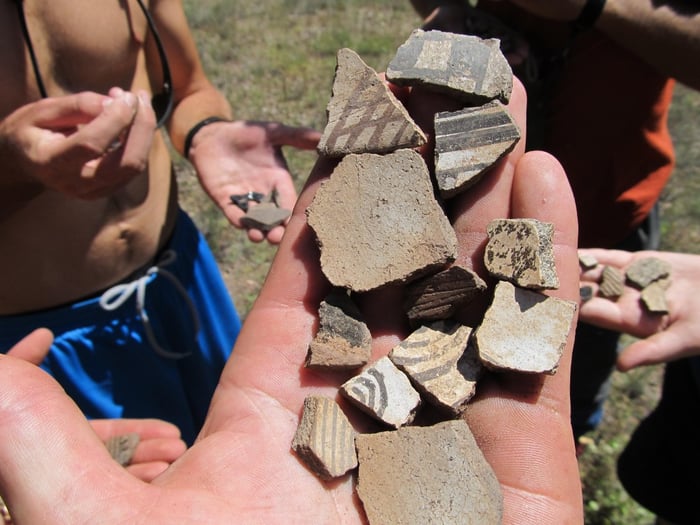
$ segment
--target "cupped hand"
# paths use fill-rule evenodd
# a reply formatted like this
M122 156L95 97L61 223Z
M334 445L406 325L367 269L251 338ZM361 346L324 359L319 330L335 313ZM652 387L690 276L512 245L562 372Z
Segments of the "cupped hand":
M135 433L139 435L139 440L132 457L125 469L134 477L144 481L149 482L161 474L178 458L186 451L187 445L181 438L180 431L176 425L159 419L94 419L89 421L93 430L100 440L106 443L111 438L128 434Z
M662 363L700 354L700 296L694 292L700 283L700 256L696 255L653 251L628 252L616 250L588 249L580 251L595 257L599 263L598 268L582 273L582 285L592 286L593 298L581 304L581 321L629 334L642 339L629 344L618 357L617 366L623 372L639 366ZM602 269L606 265L614 267L624 272L632 263L646 257L656 257L669 263L672 269L670 285L665 293L670 312L665 315L649 313L640 300L640 290L626 285L623 294L616 301L597 296L598 283Z
M179 429L173 424L159 419L93 419L89 422L97 436L104 442L115 436L132 433L138 433L139 441L127 470L134 476L145 481L150 481L161 473L187 449L186 444L181 438ZM9 351L7 355L38 366L49 352L53 341L53 334L47 328L39 328L30 333Z
M303 214L319 184L333 166L321 158L296 207L265 284L241 332L211 404L209 415L197 442L151 484L143 484L111 464L96 436L57 386L28 365L10 358L0 359L0 418L15 438L0 444L0 489L19 523L37 523L59 501L63 523L111 522L148 523L345 524L366 522L350 476L322 483L290 450L304 398L312 393L335 397L342 378L310 371L303 366L309 343L317 327L317 307L330 288L320 270L318 248ZM565 355L556 376L496 375L485 383L466 415L474 433L503 486L506 524L582 523L580 488L568 411L568 372L572 334ZM562 285L555 295L574 300L578 293L575 207L564 173L552 157L537 153L524 155L520 145L473 189L455 202L451 209L460 245L459 260L479 269L486 238L485 225L494 218L527 216L554 222L557 267ZM375 293L361 303L373 336L373 359L386 354L408 332L399 310L399 298L394 289ZM524 91L518 86L510 108L520 123L524 121Z
M254 192L267 196L274 190L277 194L277 203L282 208L292 210L298 196L282 150L283 145L305 150L314 150L321 136L317 131L307 128L298 128L272 122L236 121L212 123L200 129L194 137L188 156L196 170L201 184L209 196L221 209L232 225L242 229L241 218L245 212L231 201L232 195L243 195ZM278 244L284 233L284 224L266 232L256 229L249 229L247 233L250 241L259 242L265 239L272 244Z
M8 180L21 184L35 184L79 199L93 199L107 196L143 172L146 166L155 127L155 116L145 93L140 96L113 87L108 96L87 92L64 96L47 98L21 106L0 123L0 152L6 163Z

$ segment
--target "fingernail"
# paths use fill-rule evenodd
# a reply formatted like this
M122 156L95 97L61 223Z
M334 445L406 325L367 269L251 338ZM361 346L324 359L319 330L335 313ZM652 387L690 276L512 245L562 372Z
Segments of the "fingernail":
M136 97L133 93L129 92L125 92L119 96L120 100L121 98L125 104L130 107L133 108L137 105L137 101Z
M140 90L138 93L139 98L141 103L142 104L146 107L150 108L152 104L151 102L151 98L149 94L149 93L144 90Z

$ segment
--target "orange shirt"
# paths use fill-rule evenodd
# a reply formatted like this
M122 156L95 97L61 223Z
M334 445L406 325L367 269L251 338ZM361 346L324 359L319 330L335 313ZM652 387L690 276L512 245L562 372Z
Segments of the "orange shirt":
M543 119L543 142L537 146L556 156L567 172L577 203L579 222L579 244L583 247L612 247L622 240L642 222L658 199L674 167L674 152L667 122L674 84L673 80L662 75L640 58L596 30L579 35L572 44L546 100L545 108L535 116ZM563 24L540 20L521 12L505 2L499 2L498 10L510 11L500 15L510 26L541 47L552 47L567 29Z

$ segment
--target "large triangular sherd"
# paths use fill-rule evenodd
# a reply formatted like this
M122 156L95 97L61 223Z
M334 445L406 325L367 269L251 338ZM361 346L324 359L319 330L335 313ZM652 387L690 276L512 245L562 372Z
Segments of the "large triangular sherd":
M341 476L357 466L357 460L354 443L356 433L340 407L331 399L319 396L310 396L305 399L301 421L294 436L292 447L302 460L322 479L331 479Z
M341 49L337 56L337 67L334 80L332 97L327 107L328 122L318 146L318 151L325 156L340 156L351 153L386 153L401 148L422 146L426 141L426 137L405 109L371 67L367 66L355 52L349 49Z
M409 377L416 388L432 404L446 411L453 416L458 416L475 393L477 381L483 368L474 350L468 344L472 329L453 321L439 321L421 327L392 349L389 356L393 363Z
M496 286L493 302L487 311L481 324L475 331L474 340L480 359L488 368L500 370L511 370L534 373L555 373L569 334L577 307L576 303L552 297L530 290L519 288L506 281L501 281Z
M372 290L391 283L405 282L439 270L454 260L457 246L456 235L447 217L435 198L429 173L422 157L414 150L404 149L386 155L364 154L346 156L319 189L307 211L308 223L315 232L321 251L321 264L324 274L333 285L359 292Z
M386 70L386 76L389 81L398 85L424 86L438 92L443 92L470 105L481 105L495 98L506 104L511 94L513 82L512 70L500 49L499 39L482 39L476 36L460 35L438 31L424 31L417 28L399 49Z
M520 138L520 131L506 107L498 101L493 101L480 107L470 108L455 112L443 112L435 114L435 175L441 195L446 198L453 196L475 184L490 167L514 148Z
M489 238L485 251L484 260L487 270L494 276L511 282L522 287L536 289L555 289L559 287L559 282L556 270L552 239L553 233L553 224L532 219L497 219L488 224L487 230Z

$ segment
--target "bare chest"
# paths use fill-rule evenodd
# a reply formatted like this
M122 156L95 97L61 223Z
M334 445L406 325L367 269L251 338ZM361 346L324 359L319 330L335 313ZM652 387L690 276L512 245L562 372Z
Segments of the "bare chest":
M16 0L0 0L0 70L2 74L0 85L0 115L4 116L24 103L40 98L37 75L43 81L48 97L86 90L105 92L111 87L117 85L127 88L131 85L142 56L143 42L147 33L147 27L144 17L134 0L19 0L26 23L26 34L24 34ZM36 71L31 59L31 48L36 60Z

